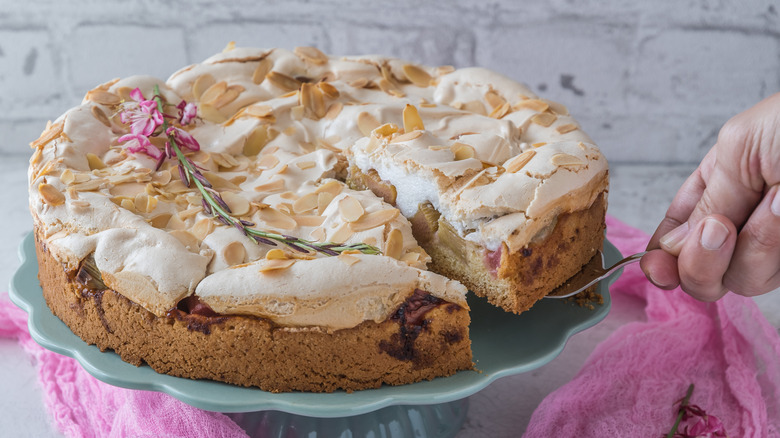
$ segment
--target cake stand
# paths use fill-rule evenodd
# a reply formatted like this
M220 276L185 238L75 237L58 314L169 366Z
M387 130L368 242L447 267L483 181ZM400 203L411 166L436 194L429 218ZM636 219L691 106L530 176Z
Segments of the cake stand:
M413 384L353 392L317 393L270 393L254 388L244 388L212 381L186 379L156 373L146 365L137 367L122 361L113 351L102 352L95 346L86 344L51 312L45 302L37 278L38 269L32 233L28 233L19 248L21 265L12 278L9 295L12 301L29 314L28 325L32 338L47 349L76 359L87 372L102 381L119 387L163 392L197 408L228 413L251 435L270 437L288 436L292 430L296 436L319 437L398 437L441 438L454 436L465 421L468 405L467 397L481 390L499 378L529 371L548 363L560 353L571 336L594 325L607 316L611 303L608 287L620 273L597 285L604 303L590 308L580 306L569 300L542 300L521 315L507 313L470 294L468 300L471 311L470 333L476 370L459 372L452 376ZM618 250L609 242L605 242L604 258L607 266L622 258Z

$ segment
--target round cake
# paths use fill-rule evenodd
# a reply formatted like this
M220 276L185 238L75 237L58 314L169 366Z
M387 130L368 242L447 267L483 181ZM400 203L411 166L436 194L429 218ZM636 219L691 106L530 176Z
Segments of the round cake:
M312 47L264 50L229 47L220 54L174 73L166 82L142 75L111 81L88 92L82 104L57 118L34 143L29 171L30 195L42 289L51 310L85 341L117 352L124 360L176 376L211 379L273 391L349 391L434 378L472 368L467 289L509 312L521 313L580 270L602 247L608 178L607 162L563 105L539 98L523 85L483 68L425 67L389 57L329 57Z

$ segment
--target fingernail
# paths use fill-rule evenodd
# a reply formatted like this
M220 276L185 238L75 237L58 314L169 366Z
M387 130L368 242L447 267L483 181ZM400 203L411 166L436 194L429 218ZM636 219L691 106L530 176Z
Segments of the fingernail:
M770 207L773 214L777 216L780 216L780 188L779 190L775 190L774 195L774 197Z
M711 218L707 218L704 223L700 240L702 247L708 250L716 250L723 246L728 236L729 232L728 228L716 219Z
M683 223L662 237L659 241L660 245L668 252L673 253L677 252L677 254L689 232L689 226L687 222Z

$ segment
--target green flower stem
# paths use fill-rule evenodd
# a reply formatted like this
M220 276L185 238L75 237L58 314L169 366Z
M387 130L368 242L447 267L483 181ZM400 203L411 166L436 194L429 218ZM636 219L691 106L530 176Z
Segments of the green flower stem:
M673 438L676 433L683 416L684 409L688 404L692 395L694 389L694 385L692 382L688 387L686 395L682 401L678 410L678 414L675 422L671 431L667 434L666 438Z

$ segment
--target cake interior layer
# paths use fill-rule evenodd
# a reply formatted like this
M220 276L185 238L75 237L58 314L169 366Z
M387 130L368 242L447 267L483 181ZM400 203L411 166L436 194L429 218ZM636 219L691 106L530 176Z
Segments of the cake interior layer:
M547 229L545 236L535 238L523 248L511 252L505 244L497 251L489 251L483 247L460 237L455 229L428 204L421 205L417 214L410 219L415 237L432 259L430 270L461 282L477 295L487 297L489 302L510 312L519 313L529 309L533 304L580 271L585 264L603 247L607 191L596 194L594 202L586 208L567 213L559 214ZM395 188L387 182L380 180L376 172L365 173L355 166L350 166L348 180L351 187L360 190L370 190L391 204L395 201Z
M411 383L473 368L468 328L470 320L468 310L417 291L390 319L379 323L367 321L354 328L327 333L317 328L283 328L261 318L242 316L203 316L172 309L165 317L158 317L113 290L93 290L83 285L52 256L36 232L36 251L39 263L39 277L48 306L77 335L88 343L97 345L101 350L112 349L125 361L135 365L146 363L157 372L195 379L209 379L245 386L255 386L270 392L304 391L315 392L350 391Z

